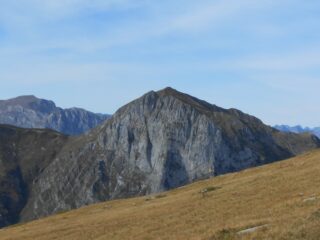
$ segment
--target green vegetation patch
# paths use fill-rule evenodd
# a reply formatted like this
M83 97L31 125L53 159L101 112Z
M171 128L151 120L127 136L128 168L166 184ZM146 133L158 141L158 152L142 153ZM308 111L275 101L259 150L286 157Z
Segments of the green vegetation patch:
M312 213L310 217L312 219L310 220L320 221L320 209L318 209L318 210Z
M156 199L163 198L164 198L168 195L162 194L158 194L160 195L156 195L155 197Z
M224 229L220 231L215 234L215 235L208 239L211 240L232 240L237 239L240 237L237 235L237 231L233 229Z
M221 187L217 186L212 186L208 187L202 190L207 190L205 191L209 192L215 191L221 189Z
M155 199L159 199L167 197L167 195L165 194L157 194L159 195L151 196L146 198L145 201L150 201Z
M207 195L207 193L215 191L219 189L221 189L221 187L217 186L211 186L204 188L198 192L201 194L202 194L203 197Z

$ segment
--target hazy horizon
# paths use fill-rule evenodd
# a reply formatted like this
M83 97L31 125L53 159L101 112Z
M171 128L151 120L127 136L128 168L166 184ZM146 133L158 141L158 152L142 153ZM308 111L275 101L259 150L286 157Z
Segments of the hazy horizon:
M320 30L319 17L320 2L316 1L279 0L275 2L247 0L240 1L204 0L197 1L187 0L165 1L135 0L48 0L44 1L34 0L5 1L0 0L0 52L1 56L0 73L1 84L0 99L6 99L22 95L33 95L54 101L60 108L79 107L95 112L113 113L123 105L151 90L159 90L168 86L224 108L236 108L259 118L268 125L283 124L313 127L320 126L320 110L317 103L320 86L319 76Z

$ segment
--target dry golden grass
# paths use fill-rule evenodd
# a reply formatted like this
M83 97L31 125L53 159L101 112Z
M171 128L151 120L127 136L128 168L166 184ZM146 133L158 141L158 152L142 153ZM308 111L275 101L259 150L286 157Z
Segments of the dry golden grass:
M114 240L137 239L141 240L156 239L204 239L208 240L227 239L320 239L320 151L315 151L299 157L269 165L219 177L212 179L195 183L191 185L158 195L124 200L113 201L82 208L77 210L61 214L22 225L14 226L0 231L0 240L33 240L38 239L51 240L55 239L86 240L94 239L99 240L109 239ZM262 225L267 225L253 233L238 235L238 231ZM209 189L205 194L199 193L204 189Z

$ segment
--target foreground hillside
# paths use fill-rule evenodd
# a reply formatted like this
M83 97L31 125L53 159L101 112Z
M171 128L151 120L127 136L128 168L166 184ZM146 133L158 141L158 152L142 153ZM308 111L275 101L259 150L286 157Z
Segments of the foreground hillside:
M320 175L320 151L318 150L292 159L232 174L221 176L157 195L123 200L113 201L82 208L71 212L61 213L55 216L21 225L11 227L0 231L0 240L57 239L101 239L140 239L259 239L320 239ZM252 227L259 227L254 231L250 233Z

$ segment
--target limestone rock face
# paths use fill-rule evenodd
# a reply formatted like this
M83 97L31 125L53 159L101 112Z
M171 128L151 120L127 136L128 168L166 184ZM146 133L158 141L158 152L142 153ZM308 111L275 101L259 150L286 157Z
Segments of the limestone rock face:
M178 187L197 180L285 159L320 146L319 140L315 136L307 134L301 135L290 133L283 133L265 125L258 119L234 109L226 110L210 104L172 89L168 88L158 92L151 92L123 107L101 126L82 136L69 139L64 147L33 183L32 188L26 206L21 214L22 220L28 220L102 201L159 192Z
M8 124L20 127L29 128L46 128L55 130L68 135L79 135L95 127L103 122L110 117L109 115L97 114L78 108L63 109L56 106L54 102L42 99L39 99L33 96L23 96L12 99L0 101L0 124Z

